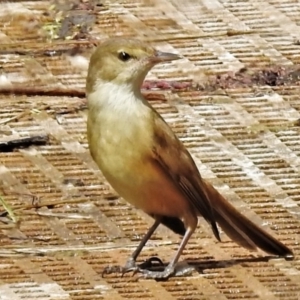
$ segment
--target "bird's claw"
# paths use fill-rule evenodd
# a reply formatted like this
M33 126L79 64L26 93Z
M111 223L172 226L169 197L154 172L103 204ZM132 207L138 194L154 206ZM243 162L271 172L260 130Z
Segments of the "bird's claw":
M118 265L113 265L115 266L109 266L105 267L102 273L102 277L104 277L106 275L114 273L122 273L123 271L122 269L124 268Z
M149 279L165 280L176 273L175 267L173 266L168 266L162 271L154 271L146 269L140 269L137 271L143 274L141 277Z
M191 266L184 262L180 263L175 266L171 265L166 266L162 271L164 265L162 261L157 257L151 257L141 264L137 265L134 259L130 258L127 262L124 267L118 266L110 266L105 268L102 274L102 276L106 274L117 273L121 273L122 278L125 273L133 272L133 276L138 273L141 273L141 278L161 280L167 280L171 275L178 276L184 276L189 275L196 269L192 266Z
M183 276L190 275L195 269L195 267L193 266L188 265L186 262L182 262L174 266L175 265L170 265L166 266L164 270L160 271L155 270L143 269L137 270L141 273L142 273L141 277L151 279L161 280L165 280L169 278L171 276Z
M102 277L105 275L115 273L121 273L122 278L124 275L125 274L132 271L135 273L138 268L134 259L133 258L129 258L124 267L117 265L113 266L109 266L105 267L102 273Z
M146 270L150 268L159 266L163 266L163 263L161 259L157 257L151 257L142 263L138 265L136 263L134 259L133 258L129 258L124 267L118 265L114 266L109 266L104 269L102 273L102 277L104 277L104 275L115 273L121 273L122 278L125 274L129 272L133 272L133 275L140 272L141 273Z

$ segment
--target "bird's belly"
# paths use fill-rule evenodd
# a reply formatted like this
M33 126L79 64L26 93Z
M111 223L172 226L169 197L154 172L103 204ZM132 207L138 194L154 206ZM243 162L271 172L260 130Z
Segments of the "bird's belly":
M134 165L124 167L123 169L115 169L116 172L109 173L103 172L108 181L120 196L133 205L149 214L176 217L181 218L192 210L191 206L188 201L179 189L168 176L159 170L155 170L150 162L141 161Z
M92 141L97 141L97 143L89 143L92 156L98 165L106 179L120 196L133 205L149 214L154 214L181 218L185 214L191 211L191 206L188 201L182 193L180 189L158 163L155 158L152 152L153 140L151 129L146 125L150 122L140 122L134 125L133 121L126 123L118 123L117 119L109 125L104 124L97 130L89 130L88 138ZM113 134L119 131L123 134Z

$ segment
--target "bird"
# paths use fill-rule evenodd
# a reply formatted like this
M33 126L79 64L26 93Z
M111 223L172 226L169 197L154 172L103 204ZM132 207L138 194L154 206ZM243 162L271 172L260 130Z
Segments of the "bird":
M208 222L216 239L221 242L219 227L237 244L249 250L260 249L270 254L285 257L293 257L292 250L242 214L207 181L201 175L191 155L163 118L142 95L141 87L148 72L158 63L167 63L183 58L177 54L160 51L143 41L129 38L115 37L102 41L91 55L86 82L86 95L88 103L87 130L88 144L91 156L112 188L129 203L148 214L154 221L136 249L128 259L121 272L125 273L130 271L139 272L146 278L165 279L176 275L176 266L185 247L198 224L198 217L202 217ZM182 237L179 247L169 264L162 270L153 270L153 268L143 268L137 264L137 258L148 240L161 223Z

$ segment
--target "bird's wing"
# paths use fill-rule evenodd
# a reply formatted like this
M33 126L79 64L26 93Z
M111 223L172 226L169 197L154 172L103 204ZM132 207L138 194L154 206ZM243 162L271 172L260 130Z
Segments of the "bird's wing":
M154 119L154 137L155 141L152 155L160 168L171 178L178 188L186 197L186 198L205 219L211 224L214 234L218 240L220 240L219 233L216 225L216 221L231 239L240 245L248 249L253 250L257 247L269 253L282 256L293 256L292 251L278 240L255 224L250 220L244 216L235 208L209 183L202 179L196 166L192 158L184 146L174 134L170 128L159 115L155 112Z
M200 174L191 156L182 143L175 135L170 128L157 112L154 111L154 116L153 120L154 124L154 146L152 150L153 151L154 159L163 170L165 174L170 177L179 189L186 197L186 198L199 213L201 215L205 218L207 222L211 224L214 234L218 240L220 240L219 233L216 224L212 206L210 201L205 192Z

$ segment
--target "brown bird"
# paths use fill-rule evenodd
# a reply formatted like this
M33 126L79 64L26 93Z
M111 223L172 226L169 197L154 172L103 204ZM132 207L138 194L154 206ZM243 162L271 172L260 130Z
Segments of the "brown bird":
M202 216L210 225L216 238L220 241L217 223L230 238L238 244L250 250L261 249L270 254L281 256L293 256L292 251L279 241L244 216L225 199L213 186L202 178L190 154L161 116L145 99L141 93L141 86L149 70L158 63L181 59L179 55L157 51L147 44L137 40L121 38L114 38L101 43L92 55L89 66L86 87L89 110L88 114L87 131L90 153L109 183L126 200L155 219L154 223L131 256L124 267L123 272L134 270L141 272L148 278L167 278L175 273L176 265L184 248L197 226L198 216ZM140 252L159 224L165 225L183 238L173 259L163 271L156 271L139 268L136 264L136 260Z

